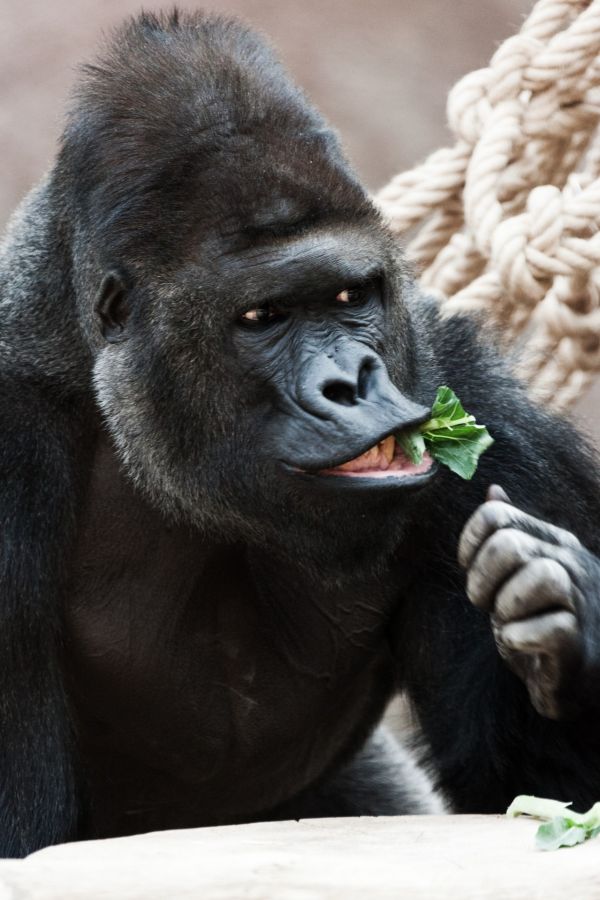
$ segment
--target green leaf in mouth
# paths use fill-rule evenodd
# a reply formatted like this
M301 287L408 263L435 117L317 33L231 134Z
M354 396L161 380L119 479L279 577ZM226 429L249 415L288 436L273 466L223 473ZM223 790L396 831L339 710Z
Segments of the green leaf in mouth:
M433 406L431 418L414 430L401 432L396 435L396 439L411 462L418 464L422 461L426 449L435 460L445 465L462 478L467 480L471 479L477 467L480 455L493 443L493 439L485 426L477 424L474 416L466 412L456 394L446 386L439 386Z

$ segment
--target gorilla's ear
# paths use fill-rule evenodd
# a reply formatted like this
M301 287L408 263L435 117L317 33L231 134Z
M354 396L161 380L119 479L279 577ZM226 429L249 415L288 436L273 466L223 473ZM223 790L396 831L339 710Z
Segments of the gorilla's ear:
M96 313L100 321L100 326L103 336L108 342L117 343L126 340L128 336L126 327L130 312L125 281L122 275L116 271L109 271L103 278L94 307Z

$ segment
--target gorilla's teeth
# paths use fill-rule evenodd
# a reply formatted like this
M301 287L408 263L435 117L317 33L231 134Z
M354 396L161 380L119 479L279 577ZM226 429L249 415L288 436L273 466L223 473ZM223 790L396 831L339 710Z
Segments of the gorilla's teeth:
M360 470L376 468L379 460L379 445L375 445L361 455L337 467L341 470L350 471L360 471Z
M396 444L394 436L390 435L382 441L379 445L381 452L387 461L388 464L392 462L395 452L395 444Z
M361 455L337 467L341 471L358 471L379 469L386 470L394 458L395 448L395 439L390 436L367 450Z

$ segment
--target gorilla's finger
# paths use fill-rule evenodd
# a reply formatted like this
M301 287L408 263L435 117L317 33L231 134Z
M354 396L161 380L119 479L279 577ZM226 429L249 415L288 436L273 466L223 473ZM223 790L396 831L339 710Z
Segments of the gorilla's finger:
M572 581L564 567L556 560L544 557L534 559L527 563L501 587L497 595L494 610L495 624L504 624L512 620L526 619L552 607L562 607L571 612L575 612Z
M481 505L470 518L464 527L459 540L458 557L461 566L468 568L484 542L496 531L506 528L515 528L548 543L573 548L580 548L581 544L574 534L528 514L506 502L498 500L489 500Z
M496 500L511 504L511 500L507 494L501 486L496 484L491 484L488 488L486 496L486 501L491 501Z
M581 639L576 618L572 613L565 611L559 611L534 617L523 621L511 622L500 629L500 639L507 649L527 654L545 654L555 658L566 659L577 654Z
M464 568L468 568L486 540L495 532L503 528L514 527L519 527L522 523L526 514L505 502L496 500L489 500L480 506L469 519L464 527L459 540L458 556L459 562Z
M480 608L492 611L496 594L501 585L519 569L531 560L542 555L544 551L544 544L537 539L517 529L507 528L496 532L486 541L476 557L468 572L466 590L469 598L473 604Z

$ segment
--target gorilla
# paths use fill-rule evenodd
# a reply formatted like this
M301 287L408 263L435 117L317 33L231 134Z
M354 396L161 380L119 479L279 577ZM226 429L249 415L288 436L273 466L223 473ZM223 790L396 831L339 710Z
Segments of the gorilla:
M343 156L335 135L289 78L263 39L236 22L201 14L140 15L117 31L96 63L85 68L71 105L56 163L10 221L0 257L0 411L1 759L0 854L15 857L53 843L88 837L285 817L434 811L422 774L401 757L378 725L391 696L404 690L414 706L438 787L456 812L501 812L518 792L548 795L586 806L600 797L600 485L596 458L571 426L531 404L477 324L467 318L441 318L433 301L421 295L394 239ZM427 457L417 466L403 454L394 436L427 420L438 385L448 384L496 439L471 482L465 482Z

